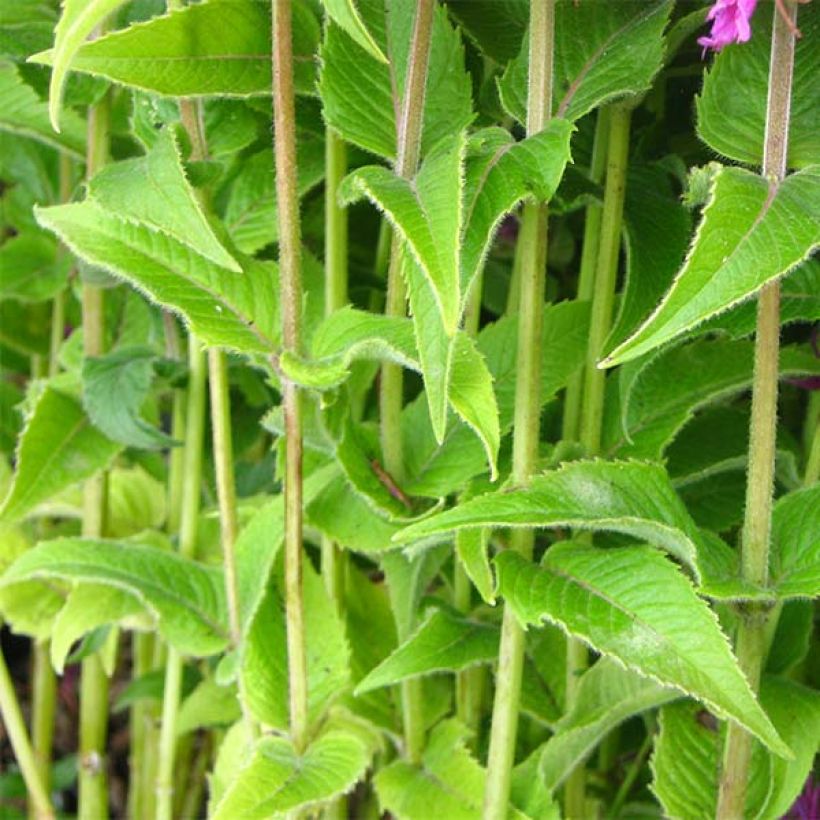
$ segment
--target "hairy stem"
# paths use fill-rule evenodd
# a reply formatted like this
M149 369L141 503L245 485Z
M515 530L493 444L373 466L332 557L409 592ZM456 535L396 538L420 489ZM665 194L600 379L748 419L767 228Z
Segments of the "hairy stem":
M298 352L301 342L300 328L302 303L301 264L301 237L298 196L293 71L291 1L274 0L272 9L273 29L273 86L276 182L279 228L280 297L283 327L284 350ZM302 581L302 422L299 392L295 384L283 379L283 404L286 442L286 462L284 487L285 507L285 583L291 739L298 752L305 748L308 734L307 699L307 672Z
M81 669L79 746L80 750L78 816L84 820L91 820L108 815L106 772L106 752L109 682L98 653L82 660ZM86 175L90 179L109 159L110 98L107 93L100 102L89 110L86 167ZM82 323L85 357L100 356L104 351L104 339L105 333L103 291L88 284L82 284ZM106 473L100 472L84 484L83 496L82 535L89 537L104 536L107 486Z
M768 579L768 571L776 444L780 331L780 283L772 283L761 290L758 305L745 513L741 541L741 572L744 579L756 585L766 586ZM775 8L771 50L765 141L762 173L775 183L786 177L792 84L794 64L796 4L788 3L786 20ZM752 737L735 723L730 723L727 731L719 789L717 816L726 819L744 816L752 745ZM752 607L740 614L735 651L740 665L754 692L758 691L766 647L768 612L763 608Z
M600 243L602 212L602 205L596 202L588 205L585 212L583 244L579 275L577 298L583 301L592 301ZM580 434L581 405L584 380L584 372L583 367L573 375L567 385L564 407L562 434L563 440L576 441ZM605 173L610 130L609 125L609 107L598 110L590 171L590 180L597 184L602 184Z
M410 178L415 174L419 161L426 85L434 16L436 4L435 0L420 0L417 4L406 82L398 126L397 155L395 171L401 177ZM380 440L385 469L400 486L403 480L404 466L401 432L401 415L403 399L403 373L400 365L384 364L381 369L380 388ZM413 762L420 760L424 744L424 728L422 683L420 679L412 679L401 684L406 757ZM385 311L386 315L401 316L406 315L406 292L401 269L401 242L394 232L391 243Z
M540 433L540 384L543 314L546 270L548 210L546 204L529 202L525 206L518 240L521 244L517 364L513 450L513 481L520 486L527 483L536 468ZM483 815L486 820L502 820L507 817L512 767L514 762L525 641L523 631L509 606L504 609L488 759L488 768ZM531 3L530 23L527 134L534 135L544 129L550 117L553 92L553 65L555 10L555 0ZM515 529L510 546L529 558L532 554L534 542L533 530Z
M189 335L189 382L183 467L179 553L187 558L195 555L201 496L202 457L204 428L205 424L206 364L205 356L196 337ZM167 654L159 745L156 792L157 796L157 820L171 820L173 810L176 739L176 724L182 685L182 657L175 649L169 648Z
M53 820L54 814L48 791L42 779L36 757L26 730L25 723L4 656L0 651L0 714L28 793L29 799L39 820Z

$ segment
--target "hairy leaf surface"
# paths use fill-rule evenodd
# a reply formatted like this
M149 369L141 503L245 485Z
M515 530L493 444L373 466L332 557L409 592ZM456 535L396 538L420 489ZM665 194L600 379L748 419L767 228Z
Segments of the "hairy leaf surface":
M356 693L364 693L373 689L394 684L402 680L427 674L432 672L457 671L480 662L490 662L497 656L499 636L497 628L479 622L457 617L444 610L437 610L418 627L414 633L387 658L357 684Z
M0 519L11 521L23 518L39 504L48 500L63 490L90 477L110 464L121 448L93 426L77 400L51 387L46 387L33 408L18 443L17 466L13 483L0 509Z
M547 788L552 791L558 788L579 764L585 760L610 731L631 717L680 697L678 690L662 686L623 667L611 658L603 656L581 678L573 707L555 726L555 732L543 747L540 755L539 770Z
M782 182L768 181L757 175L739 168L722 168L715 174L710 199L684 265L658 307L635 333L613 350L602 363L606 366L622 363L665 344L708 319L753 296L763 285L786 274L810 255L820 242L820 166L814 165L788 177Z
M543 618L555 622L603 654L611 655L632 670L696 697L720 715L732 719L756 736L777 754L788 756L790 752L755 698L734 657L715 616L677 567L657 551L645 546L604 549L562 541L549 549L540 567L509 551L498 555L499 590L523 624L539 624Z
M79 538L63 538L42 543L19 558L2 577L2 586L38 579L60 579L108 585L136 596L156 618L159 631L168 642L184 654L207 656L223 650L227 642L224 584L221 570L203 565L175 554L139 544Z

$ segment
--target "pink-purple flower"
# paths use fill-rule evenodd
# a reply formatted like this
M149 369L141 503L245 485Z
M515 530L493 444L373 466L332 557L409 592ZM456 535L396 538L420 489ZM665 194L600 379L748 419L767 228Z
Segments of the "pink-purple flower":
M698 39L698 43L706 49L719 51L725 46L732 43L745 43L751 38L751 30L750 21L757 4L757 0L716 0L707 17L712 23L712 28L709 36L705 36Z

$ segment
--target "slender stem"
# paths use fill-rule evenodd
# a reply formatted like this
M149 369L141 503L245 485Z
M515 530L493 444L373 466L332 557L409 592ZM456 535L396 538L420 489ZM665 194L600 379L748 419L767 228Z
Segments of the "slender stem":
M536 468L540 433L540 386L543 314L547 253L548 210L546 204L530 203L525 204L518 242L522 243L520 265L520 287L512 476L515 484L526 484ZM514 758L525 642L523 631L509 606L504 609L488 760L488 768L483 815L486 820L502 820L507 817L511 775ZM530 5L529 66L527 132L529 136L543 130L549 120L552 104L555 0L544 0ZM527 557L532 555L534 540L533 530L514 530L511 547Z
M189 381L186 426L187 434L185 442L183 465L183 479L179 549L180 554L187 557L193 557L196 547L201 495L202 455L205 420L206 373L206 360L195 335L189 335ZM159 744L156 791L157 795L157 819L162 820L171 820L173 812L173 792L176 744L176 721L180 699L182 680L182 657L175 649L169 648L167 656Z
M0 651L0 713L17 762L23 777L30 800L35 810L36 817L42 820L53 820L54 814L48 791L42 779L36 757L26 730L25 723L4 656Z
M577 295L578 300L591 301L593 293L600 243L602 207L598 202L587 205ZM562 437L566 440L577 440L580 433L580 419L584 377L583 367L573 375L567 385L564 407ZM596 127L590 171L590 180L598 185L603 182L606 165L609 136L609 107L603 107L597 114Z
M620 813L652 748L654 740L655 719L647 720L646 735L639 749L631 763L621 782L608 814L608 816L615 818L619 817Z
M47 792L50 791L52 754L56 708L57 681L51 662L49 645L48 641L39 641L34 644L31 728L32 742L42 782Z
M590 331L583 380L579 435L580 441L588 455L598 455L600 448L604 404L605 374L596 367L611 327L619 262L631 119L631 107L625 104L617 104L610 107L608 113L599 115L607 127L605 148L600 149L606 156L606 180L603 203L599 218L599 239L592 282L585 281L582 286L592 299ZM566 693L565 708L570 711L574 703L581 676L588 664L588 654L585 644L569 638L567 648ZM586 809L585 769L581 765L567 780L564 789L564 811L568 818L585 817Z
M762 288L758 303L757 324L745 514L741 542L741 570L744 580L764 586L768 581L768 571L776 441L780 328L780 291L778 282ZM775 7L771 51L765 140L762 173L776 186L786 175L795 43L796 4L788 3L786 19ZM744 815L752 746L752 737L735 723L729 723L719 787L717 814L718 818L734 818ZM768 613L764 608L750 608L741 614L738 627L736 651L738 662L753 690L757 693L765 653Z
M398 126L396 174L409 180L415 173L419 162L426 86L436 0L418 0L405 86ZM380 382L380 435L383 461L387 471L399 485L403 482L404 466L401 433L401 415L403 399L403 372L400 366L386 363L382 368ZM425 736L422 680L414 679L401 684L404 726L405 754L412 763L421 760ZM406 293L401 268L402 252L400 238L393 233L391 244L387 281L386 315L404 316L406 312Z
M108 815L105 750L108 725L108 700L109 682L99 657L96 653L82 661L81 668L80 714L79 745L80 749L78 817L87 820ZM89 179L108 161L108 145L110 125L110 98L107 93L100 102L89 110L86 173ZM104 307L102 290L84 283L82 290L82 321L85 357L100 356L104 349ZM83 502L82 533L88 537L100 537L104 534L107 484L106 474L102 472L89 479L84 485Z
M233 465L233 451L231 431L231 414L226 356L223 351L211 348L208 352L209 362L209 375L214 455L226 591L231 639L234 646L238 646L241 640L241 627L235 555L234 551L237 533L236 496Z
M182 798L180 809L178 813L179 820L197 820L203 816L202 803L207 772L212 753L212 743L210 735L206 733L201 739L194 758L193 764L190 768L190 774L188 786Z
M606 173L606 183L601 218L599 250L592 289L591 323L584 376L583 400L581 415L580 440L589 455L597 455L600 449L605 383L605 372L597 368L597 364L611 329L614 300L621 246L621 239L631 119L631 108L625 104L615 104L610 109Z
M273 29L273 87L276 181L279 227L280 300L282 308L284 350L298 351L301 344L300 326L302 302L301 265L301 237L298 196L293 71L291 1L274 0L272 9ZM307 670L302 582L302 422L299 392L295 384L283 379L283 403L286 443L286 462L284 487L285 507L285 583L291 740L298 752L306 746L308 733L307 696Z
M340 206L337 195L339 186L347 171L347 150L343 139L331 129L327 129L325 136L326 142L325 165L325 313L328 317L348 303L348 226L347 209ZM343 610L346 579L346 567L345 554L333 540L323 536L321 543L321 569L327 593L341 615Z

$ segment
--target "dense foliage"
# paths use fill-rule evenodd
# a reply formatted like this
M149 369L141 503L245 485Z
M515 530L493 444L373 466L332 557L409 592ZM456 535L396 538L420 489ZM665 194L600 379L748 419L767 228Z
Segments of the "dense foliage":
M161 818L352 817L358 818L751 817L811 816L819 800L811 776L820 730L814 599L820 592L820 264L820 13L818 3L650 0L175 0L0 0L0 620L3 624L1 815L38 816Z

